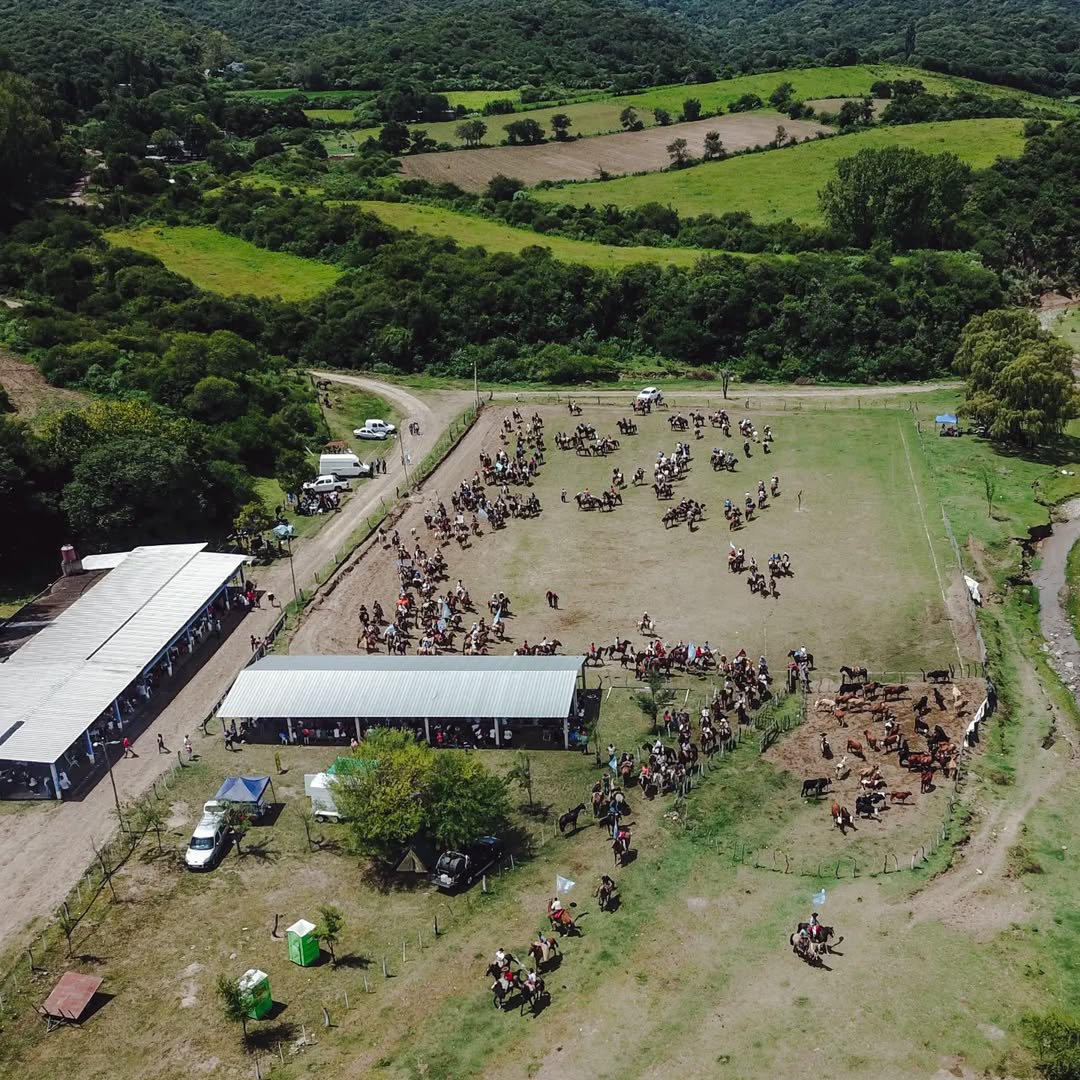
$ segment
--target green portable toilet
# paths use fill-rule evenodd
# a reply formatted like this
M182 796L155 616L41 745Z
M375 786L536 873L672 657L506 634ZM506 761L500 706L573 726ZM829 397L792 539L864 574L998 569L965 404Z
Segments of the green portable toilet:
M305 919L300 919L286 930L289 959L300 966L308 966L317 961L320 954L320 947L315 925Z
M255 1019L261 1019L272 1009L273 1001L267 973L257 969L249 969L238 981L238 986L249 1017Z

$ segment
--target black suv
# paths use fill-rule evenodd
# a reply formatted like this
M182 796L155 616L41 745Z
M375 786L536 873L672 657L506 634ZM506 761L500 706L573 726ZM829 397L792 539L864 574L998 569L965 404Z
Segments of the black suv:
M430 880L437 888L448 891L469 886L500 861L503 853L503 844L497 837L486 836L480 838L463 852L450 850L440 854Z

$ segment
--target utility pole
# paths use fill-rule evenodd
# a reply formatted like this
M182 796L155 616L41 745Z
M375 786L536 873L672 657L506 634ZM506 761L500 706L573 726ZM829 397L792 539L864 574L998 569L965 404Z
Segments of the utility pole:
M403 435L399 432L398 435L399 447L405 478L405 486L407 489L409 484L408 465L404 445Z
M294 604L298 604L298 598L293 559L293 555L291 546L292 536L290 535L286 536L289 552L289 565L294 597Z
M122 831L126 829L122 813L110 757L106 743L101 741L93 744L97 747L100 747L104 755L112 788L117 815Z

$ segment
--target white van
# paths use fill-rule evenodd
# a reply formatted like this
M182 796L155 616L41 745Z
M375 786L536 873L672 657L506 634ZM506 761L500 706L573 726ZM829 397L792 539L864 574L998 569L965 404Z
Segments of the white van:
M194 830L185 853L185 863L190 870L201 870L210 869L226 851L230 840L230 830L226 822L226 807L222 804L212 800L204 804L202 817Z
M370 465L360 461L357 455L353 453L343 453L327 454L320 454L319 465L319 475L334 475L340 477L368 477L373 473Z

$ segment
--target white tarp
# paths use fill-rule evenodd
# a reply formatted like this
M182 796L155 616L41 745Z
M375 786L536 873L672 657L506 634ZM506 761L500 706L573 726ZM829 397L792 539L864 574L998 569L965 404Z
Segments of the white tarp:
M973 602L978 606L982 606L982 601L979 583L973 578L964 574L964 581Z

